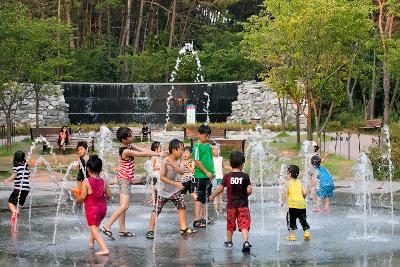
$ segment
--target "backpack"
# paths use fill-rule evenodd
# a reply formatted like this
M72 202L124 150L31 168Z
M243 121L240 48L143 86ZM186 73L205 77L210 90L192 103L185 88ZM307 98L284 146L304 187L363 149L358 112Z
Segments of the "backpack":
M318 178L320 182L320 186L333 186L333 179L331 175L325 167L322 166L317 169L318 175L319 173Z

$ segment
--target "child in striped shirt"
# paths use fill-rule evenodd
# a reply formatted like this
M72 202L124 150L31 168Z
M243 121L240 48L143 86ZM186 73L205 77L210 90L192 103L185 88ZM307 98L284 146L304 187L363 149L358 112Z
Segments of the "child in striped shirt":
M120 127L116 134L120 144L119 152L120 164L118 171L117 178L120 190L120 206L114 212L107 223L102 227L101 231L110 238L114 239L113 235L111 231L111 227L115 221L119 219L119 237L134 237L135 234L126 230L125 221L126 213L129 207L131 184L133 184L135 167L134 161L134 157L145 157L160 156L159 152L152 151L148 149L132 145L134 136L133 138L132 130L126 127Z
M21 151L16 151L14 155L13 164L13 174L3 182L7 184L12 180L14 180L14 189L10 196L8 200L8 206L12 214L11 219L11 223L15 222L19 213L19 206L23 206L25 202L26 198L29 193L30 189L29 180L30 173L27 162L26 163L25 153Z

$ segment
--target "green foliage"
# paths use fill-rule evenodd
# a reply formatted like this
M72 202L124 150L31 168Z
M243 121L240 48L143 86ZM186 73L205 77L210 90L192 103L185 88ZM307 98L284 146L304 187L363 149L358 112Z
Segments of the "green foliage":
M382 142L380 147L370 147L368 153L369 158L373 166L374 174L374 178L380 180L388 180L388 162L382 156L385 151L387 151L387 146ZM390 124L390 128L391 148L392 150L391 157L393 164L393 179L397 180L400 179L400 123Z

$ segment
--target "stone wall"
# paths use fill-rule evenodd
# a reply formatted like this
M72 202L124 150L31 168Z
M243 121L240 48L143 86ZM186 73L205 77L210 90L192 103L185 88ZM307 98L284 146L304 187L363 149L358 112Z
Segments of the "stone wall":
M246 81L238 86L238 96L237 101L232 102L232 114L228 117L227 121L238 122L244 121L249 122L265 123L271 125L281 125L281 115L278 101L277 94L267 87L262 83L254 81ZM295 107L290 102L288 106L287 122L291 124L295 125L296 111ZM300 120L301 128L305 128L306 122L305 116L301 115Z
M41 96L39 103L39 116L40 126L58 126L69 123L68 113L69 105L65 101L63 93L63 90L61 86L56 86L57 95L47 96ZM19 103L18 102L16 114L14 121L18 127L24 125L27 126L35 126L36 124L35 99L34 94L23 101ZM4 123L5 119L4 114L0 111L0 123Z

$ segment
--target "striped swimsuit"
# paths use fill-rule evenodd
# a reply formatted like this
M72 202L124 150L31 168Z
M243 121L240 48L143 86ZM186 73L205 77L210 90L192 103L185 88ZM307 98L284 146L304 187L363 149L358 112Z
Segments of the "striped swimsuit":
M125 179L131 182L132 182L134 178L135 166L134 162L134 158L129 157L129 159L127 160L123 158L122 157L123 151L126 149L130 149L130 147L120 147L119 151L120 161L120 166L118 170L117 178L120 179Z

